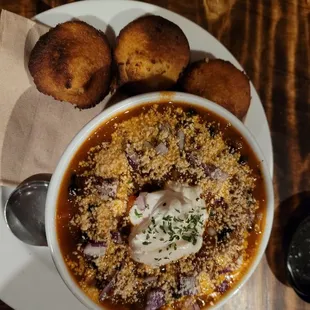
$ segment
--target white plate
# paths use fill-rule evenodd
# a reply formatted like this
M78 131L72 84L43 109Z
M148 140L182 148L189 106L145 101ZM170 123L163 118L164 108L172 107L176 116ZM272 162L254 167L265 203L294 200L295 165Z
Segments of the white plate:
M0 298L16 310L79 310L86 309L72 294L63 283L54 266L48 249L28 246L16 239L6 226L1 211L0 219ZM48 11L36 16L36 20L53 27L58 23L69 20L74 17L85 21L107 33L110 39L117 35L124 26L134 19L147 13L153 13L164 17L179 25L187 36L191 47L193 59L200 59L207 53L232 62L237 68L242 69L240 65L225 47L206 31L192 22L176 14L161 8L141 2L129 1L109 0L105 1L89 1L72 3ZM264 111L259 98L252 84L251 85L252 102L246 118L245 124L255 137L265 157L271 173L273 172L273 158L270 132ZM0 194L0 202L3 210L4 204L12 189L2 188Z

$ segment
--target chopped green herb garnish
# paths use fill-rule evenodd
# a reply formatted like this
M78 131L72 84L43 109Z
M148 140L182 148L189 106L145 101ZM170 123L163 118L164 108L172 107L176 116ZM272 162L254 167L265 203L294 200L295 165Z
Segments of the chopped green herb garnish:
M166 231L163 225L160 225L159 227L166 235Z
M163 217L163 220L166 221L171 221L173 217L170 215L166 215L168 216Z
M182 239L186 241L191 242L191 238L192 240L191 236L184 235L183 234Z
M134 214L135 212L136 217L141 218L142 217L142 213L139 213L135 208Z
M141 244L146 245L148 245L152 242L146 241L145 241Z
M156 225L154 217L151 217L151 223L147 229L147 233L153 238L151 239L156 239L155 235L162 231L166 236L160 238L159 240L165 243L168 243L166 250L177 249L177 244L174 242L181 239L191 243L194 245L196 244L199 236L199 232L203 227L204 223L203 219L203 215L198 213L194 208L191 208L186 215L182 216L176 216L161 214L162 218L162 223ZM180 209L173 209L177 211L175 212L181 213ZM206 208L202 207L204 208L199 208L199 211ZM154 227L158 226L158 230ZM145 238L148 240L150 237Z

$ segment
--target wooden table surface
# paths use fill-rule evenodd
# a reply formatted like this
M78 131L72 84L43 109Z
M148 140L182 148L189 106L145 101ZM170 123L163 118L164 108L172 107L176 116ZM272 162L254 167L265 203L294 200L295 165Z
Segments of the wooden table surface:
M310 0L149 0L144 1L166 8L186 17L205 28L224 44L240 62L254 84L263 103L272 133L274 153L274 186L276 198L275 204L276 208L274 226L270 242L264 258L253 276L234 298L223 309L274 310L297 310L310 309L310 305L301 300L288 285L284 270L284 255L290 234L298 220L310 211L310 45ZM50 8L73 1L57 0L0 0L0 7L30 18L37 14ZM0 310L11 309L0 302Z

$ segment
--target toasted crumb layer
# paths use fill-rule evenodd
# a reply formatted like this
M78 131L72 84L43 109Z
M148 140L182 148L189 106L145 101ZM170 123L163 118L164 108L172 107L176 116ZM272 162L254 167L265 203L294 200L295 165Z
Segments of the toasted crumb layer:
M251 258L248 251L248 236L259 233L262 215L258 213L260 203L253 194L258 178L238 150L226 142L218 124L206 122L194 111L185 112L182 108L168 107L163 109L154 106L138 115L115 125L115 129L110 141L91 150L88 159L80 163L83 173L77 177L83 185L71 194L78 211L71 220L70 227L74 230L79 229L82 236L76 247L75 260L67 256L67 264L79 280L80 286L97 303L100 299L109 300L117 308L121 304L133 309L144 304L148 293L159 288L163 290L167 310L171 306L182 309L189 304L197 303L201 305L215 302L238 280L247 267ZM134 199L141 191L149 191L161 188L169 181L198 186L204 191L200 198L205 200L209 217L206 224L203 245L200 251L163 266L154 268L134 261L131 257L128 242L128 236L131 228L128 213ZM105 255L98 257L85 256L85 245L90 243L105 244ZM195 278L195 290L189 294L182 287L182 280ZM102 292L110 283L114 288L103 297ZM166 147L165 152L158 152L160 143ZM180 143L184 134L184 146Z

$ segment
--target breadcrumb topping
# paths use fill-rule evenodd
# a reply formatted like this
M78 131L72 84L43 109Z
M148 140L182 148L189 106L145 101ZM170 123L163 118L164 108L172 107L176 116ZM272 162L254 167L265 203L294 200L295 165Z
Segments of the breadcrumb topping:
M165 309L179 309L196 304L200 307L214 303L238 281L247 268L251 260L248 250L250 236L260 234L262 215L258 213L261 202L254 195L256 184L260 181L238 149L232 147L226 140L218 124L204 120L200 114L194 111L167 105L163 110L155 105L136 116L116 124L109 143L105 143L90 150L87 158L79 164L84 172L76 176L75 184L70 194L77 211L70 220L69 228L80 233L81 237L77 242L73 260L69 255L65 261L72 272L77 278L82 289L96 302L109 302L116 305L124 305L131 309L136 309L137 305L145 305L150 292L161 289L156 298L162 293L164 301L158 308ZM205 200L208 214L202 245L200 251L163 266L154 268L135 261L131 257L128 238L132 226L128 214L133 202L140 192L159 190L169 181L198 186L202 189L201 198ZM90 252L85 251L86 245L90 245ZM186 289L182 288L182 283L187 283Z

